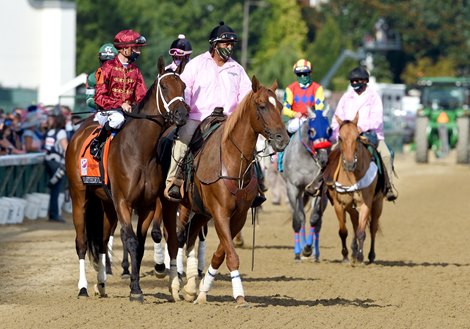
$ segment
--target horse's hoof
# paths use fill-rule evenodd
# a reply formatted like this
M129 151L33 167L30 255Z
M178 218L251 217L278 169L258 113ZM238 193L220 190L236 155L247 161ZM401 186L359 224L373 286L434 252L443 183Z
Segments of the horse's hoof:
M300 254L295 254L294 262L295 261L297 263L301 262L301 258Z
M302 256L307 257L307 258L311 256L313 252L313 249L311 245L309 246L310 245L305 245L305 246L302 251Z
M122 274L121 275L121 279L126 280L130 278L130 272L127 270L123 270Z
M155 264L154 269L155 276L160 279L165 277L167 273L166 274L166 269L165 264Z
M235 237L233 241L234 242L234 246L237 248L242 248L244 246L244 242L243 238L239 238Z
M98 297L104 298L108 297L105 291L105 283L97 283L99 284L95 284L94 287L95 296L100 296Z
M202 304L206 304L207 302L207 298L206 300L207 294L204 292L200 292L197 298L193 303L194 304L198 304L198 305Z
M203 276L204 278L204 274L203 270L198 269L198 279L202 280Z
M185 301L189 302L193 302L196 298L197 297L197 293L196 291L192 292L187 291L186 288L187 287L183 287L182 292L183 297Z
M251 306L246 301L243 296L238 296L236 300L236 308L251 308Z
M78 295L77 298L88 297L89 297L87 290L88 289L84 287L83 286L80 290Z
M129 299L132 302L137 302L142 303L144 302L144 298L142 293L138 294L140 293L131 293Z
M313 260L314 260L315 263L320 263L320 257L319 256L315 256Z

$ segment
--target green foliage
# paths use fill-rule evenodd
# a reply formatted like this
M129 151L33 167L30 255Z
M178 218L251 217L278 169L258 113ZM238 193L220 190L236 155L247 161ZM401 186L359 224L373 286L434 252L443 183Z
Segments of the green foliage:
M306 25L302 19L300 9L295 0L271 0L267 1L270 5L265 11L269 18L264 29L267 33L263 34L258 46L258 49L253 60L253 65L248 72L254 72L262 82L266 83L277 79L280 88L284 88L293 80L292 71L292 67L296 60L304 56L304 48L306 40L307 29Z
M297 59L305 57L312 62L314 81L320 81L340 54L342 49L358 50L363 44L364 36L375 34L374 25L380 17L384 18L391 29L400 35L402 49L398 51L375 51L371 53L374 60L374 75L380 81L403 82L413 82L419 75L436 70L446 74L470 75L470 6L467 0L444 1L430 0L330 0L319 10L307 7L301 8L296 0L262 0L250 2L247 59L247 71L251 77L255 73L262 83L269 84L278 79L279 88L284 88L296 78L292 73L292 66ZM239 61L241 56L241 41L243 34L243 5L245 0L99 0L77 0L77 72L93 72L99 64L98 49L104 42L111 42L118 31L131 28L144 35L149 42L138 62L148 86L156 77L156 64L159 56L164 56L167 63L171 60L167 52L170 44L182 32L193 45L193 57L208 50L208 34L222 19L236 31L240 40L233 57ZM347 84L345 77L350 69L358 64L356 60L347 60L338 71L328 87L342 91Z

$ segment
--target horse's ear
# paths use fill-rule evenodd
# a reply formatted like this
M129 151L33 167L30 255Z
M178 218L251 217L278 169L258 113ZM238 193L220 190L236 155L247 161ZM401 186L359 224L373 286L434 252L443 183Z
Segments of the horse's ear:
M339 126L342 126L343 122L343 120L341 120L336 114L335 116L337 123L338 121Z
M309 106L307 106L308 116L311 118L315 118L316 115L315 114L314 110L311 110L313 109Z
M181 74L183 71L188 61L186 60L182 60L176 70L176 73Z
M252 89L255 94L259 89L260 87L259 81L257 79L255 75L253 75L251 82L252 80Z
M165 65L163 56L160 56L158 60L157 69L158 67L158 74L160 74L160 75L164 73L165 69Z
M356 125L357 125L359 118L359 112L357 112L355 116L355 117L352 122Z
M277 80L275 80L272 85L269 89L274 92L276 92L276 91L278 87L278 85Z

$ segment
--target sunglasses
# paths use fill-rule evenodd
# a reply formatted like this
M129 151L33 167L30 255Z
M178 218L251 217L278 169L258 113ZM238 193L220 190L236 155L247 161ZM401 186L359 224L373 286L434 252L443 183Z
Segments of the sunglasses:
M296 73L297 76L300 77L308 76L310 73L304 72L300 73Z

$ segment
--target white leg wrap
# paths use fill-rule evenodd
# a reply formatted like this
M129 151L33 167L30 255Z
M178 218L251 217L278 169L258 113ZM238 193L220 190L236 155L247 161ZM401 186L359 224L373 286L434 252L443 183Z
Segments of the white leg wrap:
M84 288L87 289L87 282L85 268L85 260L83 259L79 259L79 276L78 289Z
M210 265L204 277L201 281L199 287L200 292L202 292L207 293L211 288L216 275L218 272L218 270L213 269L211 265Z
M163 249L161 243L155 243L154 241L154 262L157 264L163 264L164 262L164 258Z
M98 279L98 283L105 283L106 281L106 254L99 254L99 265L97 277Z
M177 269L178 273L182 274L184 272L183 257L183 248L178 248L178 251L176 261Z
M115 237L111 236L110 235L107 246L108 250L108 256L111 263L112 263L113 247L113 238Z
M240 275L238 270L230 272L230 273L232 280L233 296L235 299L240 296L245 297L244 292L242 284Z
M170 272L169 290L172 295L174 300L176 301L180 299L179 296L180 285L177 272L176 260L171 260L170 263L170 267L169 274Z
M205 261L206 245L206 241L199 241L198 248L198 271L199 269L202 273L204 271L205 265Z
M168 250L168 246L169 245L165 244L165 248L164 259L165 267L168 269L170 269L170 258Z
M198 261L196 257L196 254L194 249L192 249L187 256L187 269L186 274L187 278L196 277L198 274L198 270L197 272L198 266Z

